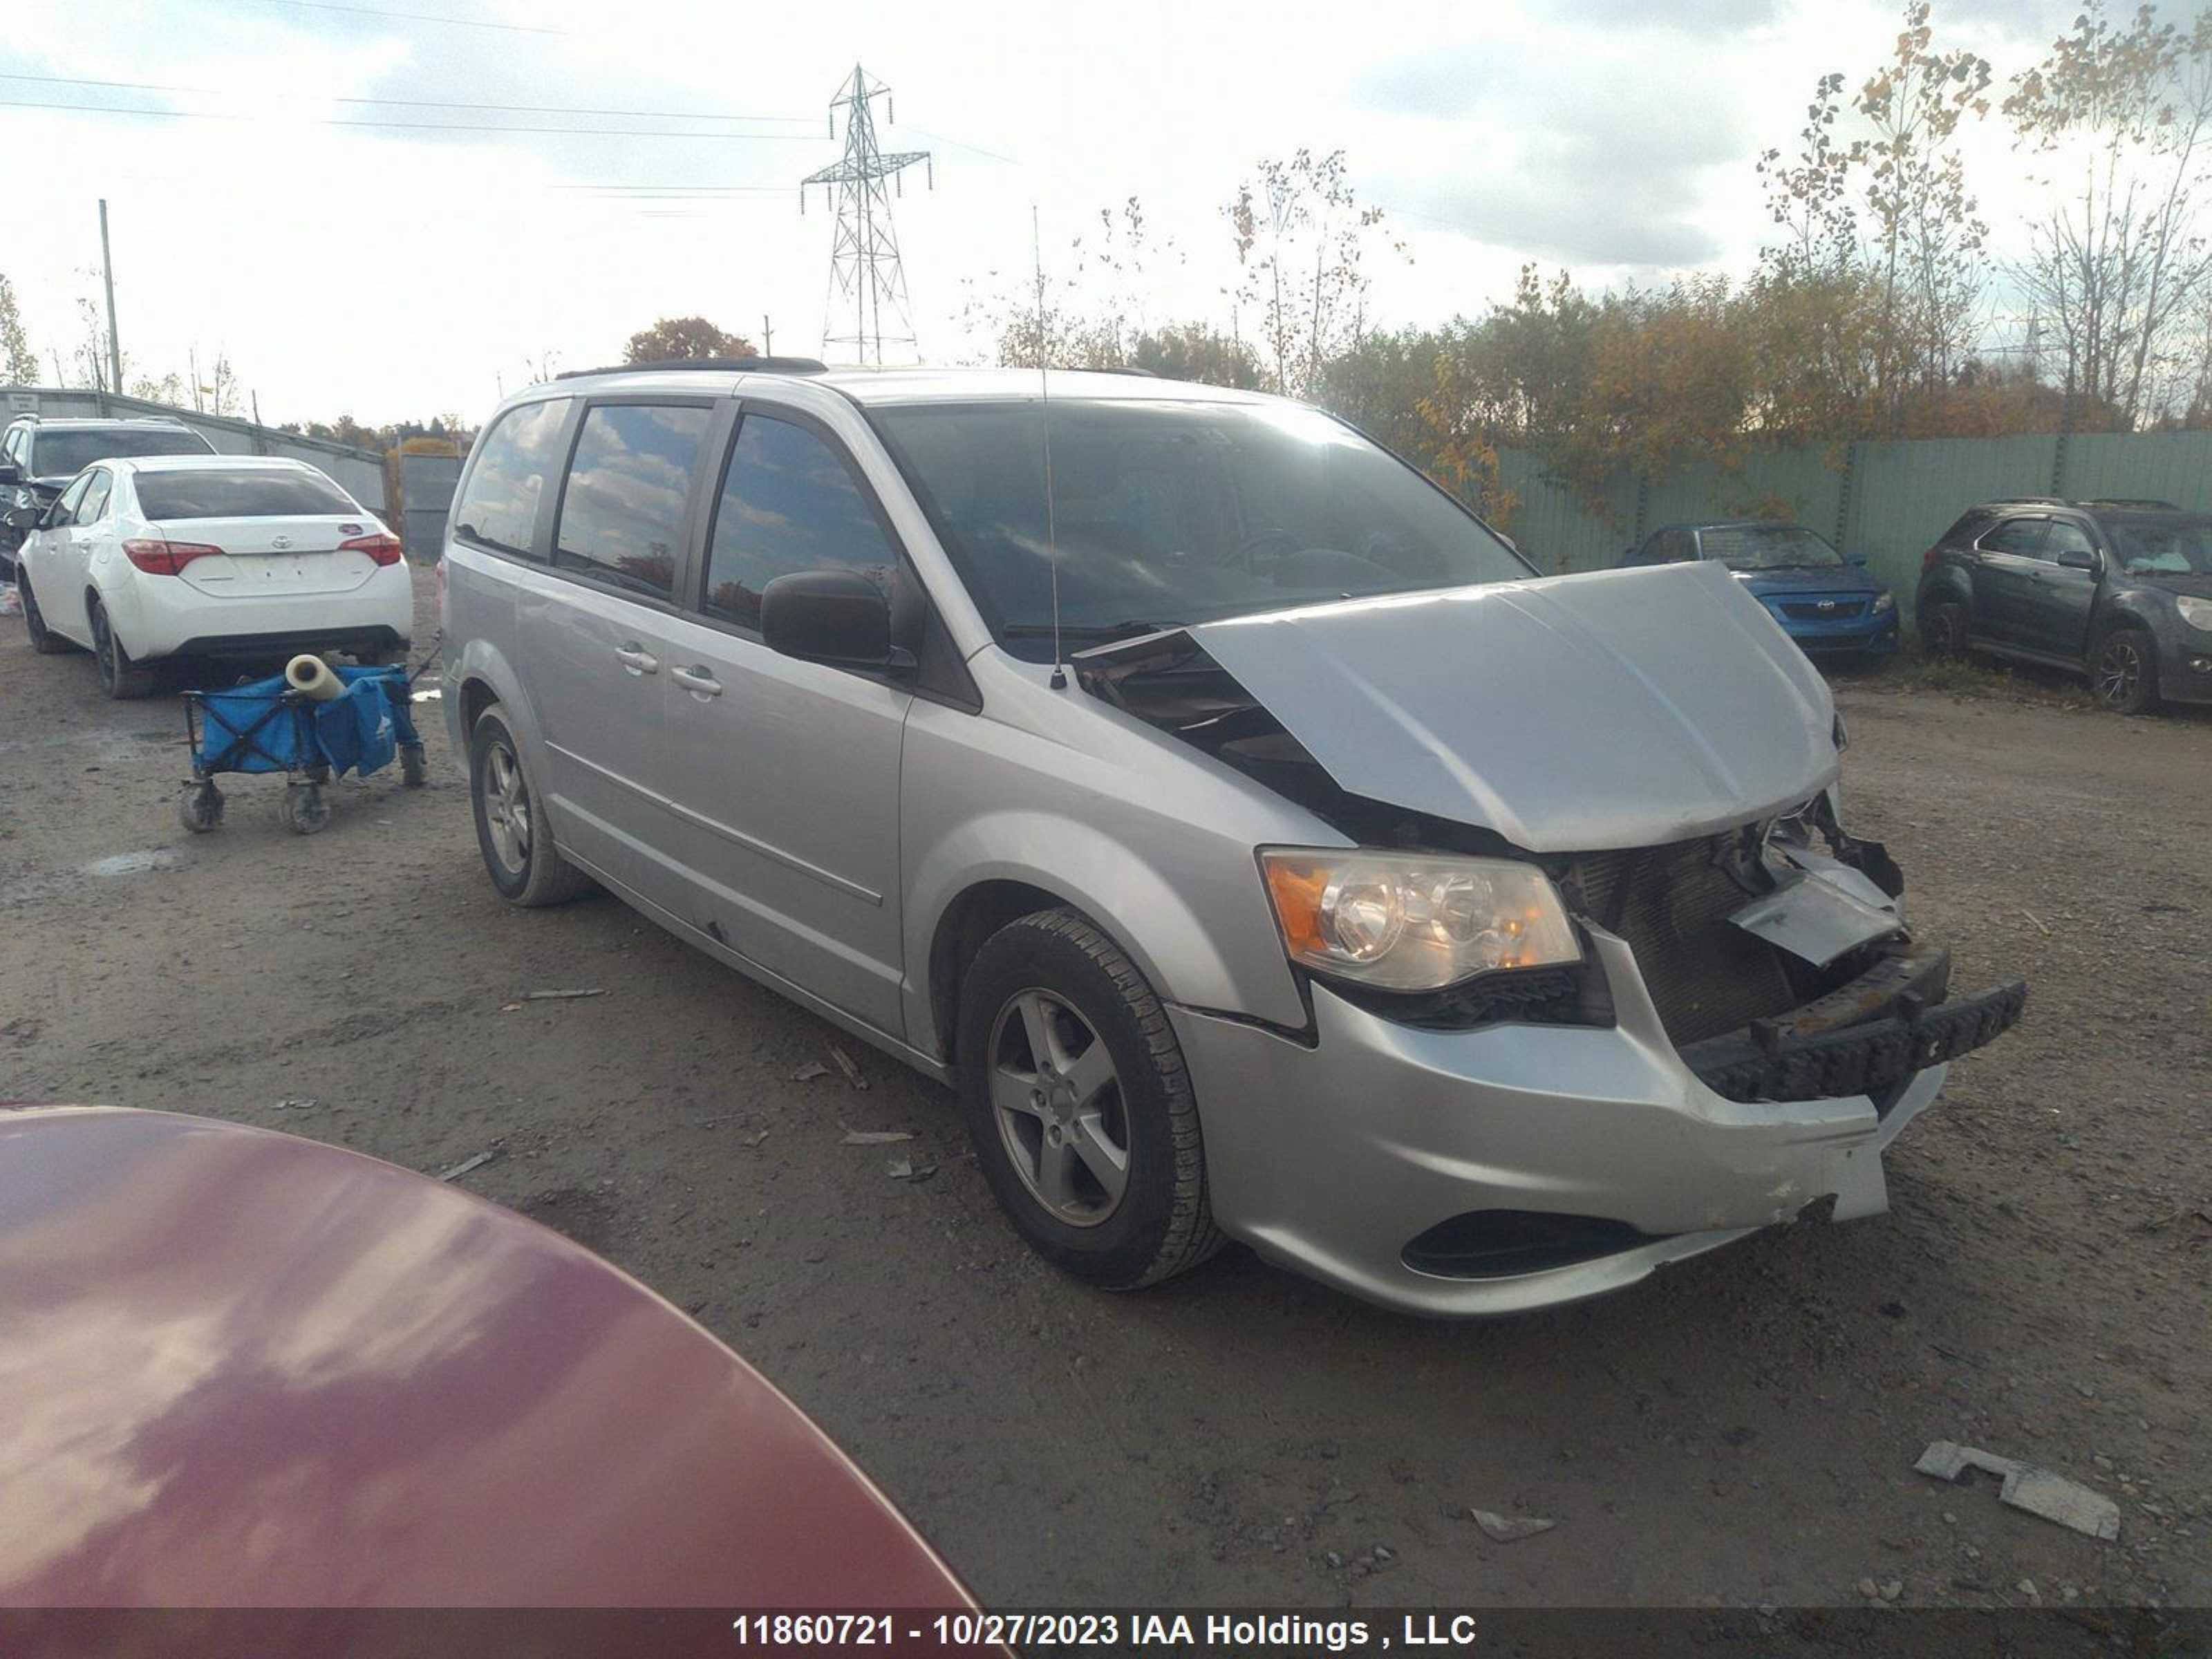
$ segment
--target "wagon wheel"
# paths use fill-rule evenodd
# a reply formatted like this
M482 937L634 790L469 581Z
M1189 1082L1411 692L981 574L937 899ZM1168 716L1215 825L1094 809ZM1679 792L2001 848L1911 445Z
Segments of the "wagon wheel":
M185 830L195 834L209 833L220 826L224 811L224 798L213 781L187 783L180 793L178 804L179 818Z
M286 828L295 835L307 836L318 833L326 826L330 818L330 809L319 786L309 784L288 786L279 806L280 816Z

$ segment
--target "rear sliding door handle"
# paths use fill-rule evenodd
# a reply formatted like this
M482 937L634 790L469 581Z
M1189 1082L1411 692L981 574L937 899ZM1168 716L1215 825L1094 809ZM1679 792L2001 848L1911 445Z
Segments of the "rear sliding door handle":
M714 678L710 671L703 666L679 667L671 669L671 679L702 697L712 697L720 696L723 686Z
M628 672L639 676L658 673L659 666L659 659L644 650L634 641L616 649L614 654Z

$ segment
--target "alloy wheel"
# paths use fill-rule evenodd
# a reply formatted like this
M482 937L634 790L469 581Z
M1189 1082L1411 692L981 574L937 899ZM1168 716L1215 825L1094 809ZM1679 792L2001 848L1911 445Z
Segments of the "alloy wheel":
M1030 988L1006 1000L994 1022L989 1043L989 1090L994 1118L1011 1164L1030 1195L1056 1220L1077 1227L1097 1226L1115 1213L1127 1188L1130 1160L1129 1132L1118 1075L1107 1046L1092 1025L1070 1004L1051 992Z
M528 870L532 836L531 801L520 768L510 746L497 741L487 749L481 787L483 808L494 847L502 864L516 877Z
M2123 633L2107 641L2100 656L2095 686L2098 696L2106 704L2118 708L2133 702L2142 681L2143 664L2140 649L2134 641Z

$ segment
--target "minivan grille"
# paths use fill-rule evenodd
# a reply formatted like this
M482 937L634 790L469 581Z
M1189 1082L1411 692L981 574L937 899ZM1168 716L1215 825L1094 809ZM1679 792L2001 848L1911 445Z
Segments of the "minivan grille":
M1571 872L1584 915L1627 943L1669 1038L1678 1045L1701 1040L1782 1012L1798 1000L1780 958L1771 946L1726 920L1753 898L1729 876L1726 858L1735 836L1728 834L1658 847L1586 854L1575 860Z

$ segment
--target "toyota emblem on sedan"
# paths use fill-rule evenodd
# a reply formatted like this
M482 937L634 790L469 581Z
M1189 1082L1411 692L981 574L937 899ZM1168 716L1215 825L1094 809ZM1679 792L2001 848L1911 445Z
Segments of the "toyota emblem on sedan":
M293 540L289 535L278 534L271 538L271 547L280 550L290 548Z
M1820 599L1817 605L1818 610L1823 612L1832 612L1837 609L1838 602L1832 599ZM280 545L283 538L279 538Z

